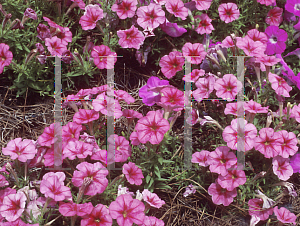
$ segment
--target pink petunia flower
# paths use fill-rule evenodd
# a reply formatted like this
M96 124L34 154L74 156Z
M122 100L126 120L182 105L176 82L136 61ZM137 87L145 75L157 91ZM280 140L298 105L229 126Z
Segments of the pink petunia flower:
M281 95L285 97L290 97L289 93L292 89L292 87L288 85L286 81L284 79L277 75L270 72L269 71L268 78L271 83L272 88L275 90L276 94Z
M217 173L223 175L221 176L225 176L228 172L228 169L237 163L237 159L235 154L232 151L231 153L229 147L225 146L219 146L221 147L217 147L215 151L211 152L210 153L207 162L210 166L209 168L211 172Z
M222 77L224 78L217 79L217 80L214 85L214 89L216 89L216 95L221 98L226 99L233 100L237 94L242 88L242 83L239 81L237 79L233 74L226 74Z
M72 202L66 203L60 202L59 207L59 212L64 216L76 216L74 215L80 216L84 216L90 214L91 214L92 211L94 207L93 206L91 202L82 204L77 204Z
M155 217L151 216L145 216L143 224L140 226L163 226L165 225L163 221L164 220L161 220Z
M204 76L205 72L203 69L196 69L192 70L192 72L186 75L183 75L185 76L181 79L187 82L192 82L196 83L199 78L200 76ZM198 86L196 84L194 85Z
M141 185L142 183L142 178L144 178L143 173L142 175L142 170L133 163L131 162L127 163L129 164L125 164L124 163L122 172L126 177L126 178L130 184Z
M282 29L279 29L279 27L272 25L265 29L265 32L268 38L267 49L266 47L265 54L269 55L278 54L279 54L283 53L286 48L286 46L285 42L287 41L288 37L288 36L287 32Z
M78 124L85 124L89 122L91 122L98 119L99 117L99 113L94 110L79 109L79 111L74 114L73 118L73 122L77 123Z
M96 22L101 19L103 18L103 10L98 6L100 5L94 5L90 4L85 7L85 12L83 16L81 17L79 22L81 25L83 30L87 30L94 29L96 26Z
M158 196L157 194L151 192L147 189L144 189L142 193L143 197L143 200L149 204L151 206L159 209L160 208L165 204L165 201L161 200Z
M227 36L222 42L221 46L224 48L228 48L233 47L235 46L234 42L231 36Z
M119 4L116 3L112 5L111 10L115 12L117 12L118 17L121 19L132 18L135 14L135 12L137 8L137 4L138 4L137 0L124 0Z
M161 90L161 101L158 103L157 104L165 109L166 112L179 111L181 111L184 107L184 92L174 87L166 87Z
M196 8L199 10L207 10L209 9L212 2L212 0L191 0L194 1L196 4Z
M62 43L61 39L60 39L56 36L55 36L51 38L46 38L45 41L45 45L46 45L48 50L52 56L62 56L63 54L67 49L66 45Z
M164 135L170 128L169 122L165 119L164 119L162 114L157 111L149 111L146 116L138 120L138 121L135 127L136 133L137 131L139 141L144 144L148 141L152 144L158 144L163 140L164 136Z
M264 209L262 208L263 204L264 203L262 199L254 198L256 199L251 199L248 201L249 211L249 215L254 216L256 216L260 218L260 220L266 220L270 217L268 216L273 214L273 208Z
M1 173L0 176L0 187L4 187L9 185L9 183L6 179Z
M103 68L109 69L113 69L115 64L117 60L116 53L111 51L109 47L104 45L99 45L101 46L94 46L92 51L91 52L91 58L92 56L94 60L94 64L100 69L105 69Z
M84 4L83 0L70 0L73 2L77 4L77 5L80 9L85 10L85 2Z
M248 37L255 42L258 41L259 41L264 44L267 44L268 40L267 36L264 32L260 32L256 29L252 29L248 31L246 36L245 37L247 36Z
M202 150L202 151L194 153L192 156L191 162L194 163L198 163L200 167L201 166L205 167L209 166L209 165L207 161L209 157L210 153L210 152L206 150Z
M267 6L272 4L277 2L275 1L277 0L257 0L258 3L263 4Z
M200 19L200 22L198 26L195 31L199 34L209 34L213 31L211 30L215 30L212 24L211 23L212 20L209 18L207 14L203 13L203 14L195 16L193 17L196 19Z
M11 222L16 220L21 216L25 209L26 201L27 200L26 195L22 192L18 192L15 194L10 194L4 197L3 200L2 204L0 207L0 213L7 221Z
M135 99L127 92L123 90L116 90L114 91L115 97L118 101L124 100L122 101L124 101L128 104L134 103L135 101Z
M132 226L133 223L138 224L142 224L144 220L145 215L143 211L144 211L145 207L143 203L137 199L133 199L130 194L125 194L118 196L115 201L114 201L110 204L109 209L110 216L114 219L116 219L119 225L122 226Z
M103 94L99 94L92 102L92 104L94 108L94 110L98 112L99 111L104 115L111 116L115 116L116 119L120 118L122 115L121 107L118 101L113 98L106 96L105 93L101 93Z
M175 15L175 17L178 17L182 19L183 20L185 20L188 15L188 9L184 7L184 2L183 4L182 0L175 0L173 1L167 1L165 5L167 11L170 13Z
M212 201L217 205L223 204L224 206L228 206L233 202L233 198L237 196L237 191L235 187L232 191L228 191L227 189L221 187L217 182L211 184L208 189L208 193L212 196Z
M99 204L93 208L91 213L82 217L81 224L81 226L111 226L113 221L111 215L110 217L109 211L107 207L101 204Z
M187 60L193 64L200 64L205 57L207 53L206 53L204 48L202 44L198 43L195 43L193 44L189 42L186 42L182 48L183 57L184 56L189 58ZM188 57L189 55L191 57Z
M189 196L190 194L194 194L196 191L196 187L192 184L190 184L190 185L186 187L186 190L183 195L185 197Z
M108 141L109 145L108 152L113 153L115 153L114 158L115 156L115 162L125 162L131 155L131 148L129 145L129 141L127 141L125 137L114 134L109 137L107 141ZM114 161L112 159L108 159L108 164L110 164Z
M206 78L199 78L197 82L195 84L197 88L192 94L195 99L199 102L203 100L205 98L209 98L210 93L213 92L215 83L215 79L216 80L214 76L209 76Z
M118 29L117 34L120 39L119 40L119 45L123 48L131 48L140 49L140 47L144 42L145 38L142 32L137 29L133 24L130 29L124 30L119 30Z
M169 55L166 55L162 57L159 63L159 65L161 68L162 73L169 79L170 79L176 75L176 72L181 71L184 64L184 57L182 57L182 53L181 53L178 51L172 51L174 52L170 52Z
M40 145L43 146L50 146L56 142L58 138L57 139L56 134L60 133L59 132L59 128L60 130L61 128L59 123L52 123L50 126L45 128L43 134L39 136L38 140L37 140Z
M167 34L172 37L179 37L188 31L184 28L180 26L179 27L177 23L172 23L170 22L166 19L165 23L164 23L159 26L162 30L163 31Z
M282 136L277 132L273 132L275 131L271 128L262 128L259 132L260 135L254 139L254 148L264 155L267 158L272 158L278 155L278 151L276 150L280 150L283 143L284 142Z
M37 149L36 149L34 144L32 140L26 139L25 138L22 142L22 138L16 138L13 140L9 141L9 144L8 142L7 147L2 149L2 153L5 155L9 155L12 160L17 159L22 162L26 162L29 159L33 159L36 153L37 153Z
M239 10L236 4L234 3L223 3L225 4L221 4L218 9L219 13L220 19L226 23L229 23L233 21L238 19L240 14Z
M24 17L26 17L22 19L22 24L24 24L28 17L29 18L30 18L34 20L37 20L37 16L36 12L32 9L30 8L26 8L25 12L24 13Z
M298 0L287 0L285 6L286 11L287 11L294 14L296 16L300 17L300 4Z
M137 13L136 13L138 17L137 21L138 25L142 27L144 29L148 28L149 29L153 29L158 27L159 25L164 23L166 18L165 17L165 13L160 5L152 3L151 3L147 6L142 6L138 8Z
M92 153L94 146L90 144L75 140L73 141L69 141L65 148L63 150L64 158L69 158L70 160L74 160L76 157L80 159L85 159L88 155L92 155Z
M280 24L283 20L282 13L283 13L283 9L278 7L275 7L269 11L265 20L266 23L270 25L279 26Z
M80 136L80 132L83 130L82 125L78 124L74 122L68 122L68 124L62 127L62 137L65 142L69 142L71 140L78 140Z
M106 188L108 184L108 181L106 177L108 174L108 170L99 162L97 162L93 164L85 162L83 162L79 164L75 167L80 171L74 171L72 182L76 187L81 187L83 183L85 178L88 177L92 180L88 187L87 189L86 187L84 194L87 195L94 196L94 195L103 193Z
M227 175L225 176L219 175L217 181L221 187L227 189L228 191L232 191L233 190L237 187L246 183L247 179L244 171L242 170L229 170Z
M300 104L297 105L299 106L296 105L293 107L291 112L294 116L295 120L300 123Z
M278 155L282 156L283 158L287 158L296 154L298 150L297 143L298 145L298 142L295 133L291 132L287 132L286 130L282 130L277 132L282 136L284 142L283 142L281 150L278 151Z
M132 121L133 123L134 118L138 118L139 119L143 117L144 116L140 113L136 111L128 109L124 109L123 112L123 116L127 118L128 125L131 125Z
M283 207L282 206L279 210L278 206L275 206L274 209L274 213L279 221L283 223L291 223L295 225L296 225L296 221L297 217L294 213L292 213L287 209Z
M244 53L248 56L253 56L258 57L262 55L265 51L266 49L266 45L259 41L254 41L248 36L243 37L245 38L241 38L237 39L237 41L236 46L244 51Z
M37 37L43 41L45 41L46 38L51 38L50 30L49 27L43 24L39 24L37 28L37 33L38 33Z
M9 51L9 46L4 43L1 43L0 46L0 74L2 73L5 66L9 66L13 58L13 55L11 51Z
M265 107L262 107L261 104L258 103L252 100L245 102L244 107L246 114L250 113L250 114L267 113L268 113L268 110L269 106Z
M44 20L48 23L50 27L54 28L58 28L58 29L62 30L63 27L57 24L47 17L43 17Z
M68 27L63 27L63 29L59 32L56 34L59 39L61 39L61 42L62 44L67 46L69 42L72 42L72 33Z
M142 142L139 141L137 132L132 132L130 136L130 140L132 145L136 145L135 146L140 144Z
M284 158L280 156L275 156L272 161L273 167L273 171L275 175L277 175L280 180L284 180L284 181L288 180L293 173L293 171L292 167L289 162L289 160L288 158Z
M257 60L260 64L260 68L262 71L266 71L266 68L270 68L271 66L276 65L279 61L280 63L280 59L275 57L275 56L262 55L258 57L257 56Z

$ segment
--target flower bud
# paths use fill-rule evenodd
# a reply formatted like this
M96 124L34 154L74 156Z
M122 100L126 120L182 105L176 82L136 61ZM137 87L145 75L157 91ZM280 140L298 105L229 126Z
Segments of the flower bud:
M2 30L4 30L7 23L12 16L12 14L7 14L4 19L2 23Z
M27 8L24 13L21 24L22 24L24 25L26 21L30 18L34 20L37 20L37 16L36 12L32 9L31 8Z
M27 56L25 61L25 65L29 64L27 63L30 62L31 59L37 54L38 50L36 49L32 49L34 50L31 50L29 54Z

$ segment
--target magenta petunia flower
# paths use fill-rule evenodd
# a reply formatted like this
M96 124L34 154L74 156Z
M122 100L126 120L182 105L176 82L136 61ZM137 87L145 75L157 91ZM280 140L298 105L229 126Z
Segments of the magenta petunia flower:
M129 164L125 164L123 165L123 169L122 171L126 178L130 184L141 185L142 183L142 178L144 178L143 173L142 175L142 170L133 163L131 162L127 163Z
M111 52L110 48L109 47L104 45L99 45L101 46L94 46L92 51L91 52L91 58L92 56L94 60L94 64L100 69L105 69L103 68L109 69L113 69L115 64L117 60L117 55L115 52Z
M194 16L195 19L200 19L200 22L198 26L195 30L197 33L202 35L203 34L209 34L213 31L211 30L215 30L212 24L211 23L212 20L209 18L207 14L203 13L204 14Z
M47 17L43 17L44 20L48 23L50 27L55 28L57 28L61 30L63 29L63 27L57 24Z
M165 22L166 23L161 24L160 27L162 30L163 31L167 34L172 37L179 37L188 31L186 29L182 27L177 25L177 23L171 23L167 21L167 18Z
M284 142L282 136L277 132L273 132L275 131L271 128L262 128L259 132L260 135L254 139L254 148L264 155L267 158L272 158L278 155L278 151L276 150L280 150L283 143Z
M4 176L0 174L0 187L4 187L9 185L9 183Z
M119 4L116 3L112 5L111 10L115 12L117 12L118 17L121 19L132 18L135 14L135 12L137 8L137 4L138 4L137 0L124 0Z
M0 46L0 74L2 73L5 66L9 66L13 58L13 55L11 51L9 51L9 46L4 43L1 43Z
M56 142L58 138L55 135L59 133L59 129L61 129L61 127L59 123L52 123L50 126L45 128L43 134L39 136L38 140L37 140L40 145L43 146L50 146Z
M129 142L125 137L114 134L109 137L107 141L108 141L109 145L108 151L111 153L115 153L114 158L115 156L115 162L125 162L131 155L131 147L129 146ZM113 159L108 159L108 164L109 164L113 163ZM113 154L112 155L113 157Z
M166 55L162 57L159 63L159 65L161 68L162 73L169 79L170 79L176 75L176 72L181 71L184 64L184 57L182 57L182 53L181 53L178 51L172 51L174 52L170 52L169 55Z
M229 170L227 175L225 176L219 175L218 179L217 180L218 184L223 188L227 189L229 191L233 191L233 190L241 185L245 184L247 180L245 173L243 170Z
M209 165L207 161L209 157L210 153L210 152L206 150L202 150L202 151L194 153L192 156L191 162L194 163L198 163L200 167L201 166L205 167L209 166Z
M2 204L0 206L0 213L7 221L11 222L17 220L20 216L21 218L23 211L24 213L27 197L26 199L26 195L22 192L18 192L15 194L10 194L4 197L3 200Z
M217 80L214 85L214 89L216 89L216 95L221 98L225 99L234 100L237 94L242 88L242 83L236 79L238 78L232 74L226 74L221 78L217 79Z
M112 217L110 216L108 208L105 205L99 204L92 209L92 212L87 215L83 216L81 222L81 226L111 226L113 222Z
M132 145L136 145L135 146L140 144L142 142L139 141L137 132L132 132L130 136L130 140Z
M101 19L103 18L103 10L99 7L98 3L97 5L94 5L90 4L85 7L85 12L83 16L81 17L79 22L81 25L83 30L87 30L94 29L96 26L96 22Z
M153 29L158 27L159 25L164 23L166 19L165 17L165 13L160 5L152 3L151 3L147 6L142 6L138 8L137 13L136 13L138 17L137 21L138 25L142 27L144 29L148 28L149 29Z
M298 142L295 133L291 132L287 132L286 130L282 130L277 132L282 136L284 142L283 142L281 150L278 151L278 154L284 158L289 158L287 157L292 156L296 154L298 150L297 143L298 145Z
M276 3L276 0L257 0L258 3L268 6L269 5L273 5L271 4Z
M284 79L277 75L270 72L269 71L268 78L269 80L273 89L275 90L276 94L281 95L285 97L290 97L289 93L292 89L292 87L288 85L286 81Z
M184 92L174 87L166 87L161 90L161 101L158 103L157 104L165 109L166 112L179 111L183 110L184 106Z
M296 172L300 173L300 153L297 153L291 157L290 162L291 167L292 165L293 171L294 173L298 173Z
M68 122L67 125L63 126L62 129L62 137L65 142L69 142L71 140L78 140L80 136L80 132L83 130L82 125L78 124L74 122Z
M139 141L144 144L148 141L152 144L158 144L163 140L164 136L164 135L170 128L170 126L168 120L164 119L162 114L157 111L149 111L146 116L138 120L138 121L135 127L136 133L137 131Z
M182 48L183 57L184 55L190 63L191 61L191 64L200 64L205 57L207 53L206 53L204 48L202 44L198 43L195 43L193 44L189 42L186 42ZM191 57L188 57L189 56Z
M266 23L270 25L279 26L280 24L283 20L282 13L283 13L283 9L278 7L275 7L269 11L265 20Z
M140 49L140 47L144 42L145 38L142 32L137 29L133 24L130 29L124 30L119 30L118 29L117 34L120 39L119 40L119 45L123 48L131 48Z
M62 56L63 54L67 49L66 45L61 42L63 41L56 36L55 36L51 38L46 38L45 41L45 45L46 45L48 50L52 56Z
M92 180L91 181L89 185L85 190L84 194L87 195L94 196L94 195L103 193L106 188L108 184L108 181L106 177L108 174L108 170L99 162L97 162L93 164L85 162L83 162L79 164L75 167L80 171L74 171L72 182L76 187L81 187L83 184L85 178L88 177Z
M297 217L294 213L292 213L287 209L283 207L282 206L279 210L278 206L275 206L274 209L274 213L279 221L283 223L291 223L295 225L296 225L296 221Z
M233 21L238 19L240 14L239 10L236 4L234 3L224 3L220 5L218 9L219 13L220 19L226 23L229 23Z
M230 168L237 163L237 159L235 154L232 151L231 153L229 147L225 146L219 146L221 147L217 147L215 151L211 152L208 158L207 162L210 166L209 168L211 172L217 173L223 175L221 176L225 176L228 172L229 167Z
M188 15L188 10L185 6L184 8L184 2L183 4L182 0L175 0L171 1L167 1L165 5L166 9L169 13L174 14L175 17L178 17L182 19L183 20L185 20Z
M273 167L273 171L275 175L277 175L280 180L284 180L284 181L288 180L293 173L293 169L291 165L289 164L289 160L288 158L284 158L280 156L275 156L272 161Z
M151 192L147 189L144 189L142 193L143 197L143 200L149 204L151 206L159 209L160 208L165 204L165 201L161 200L158 196L157 194Z
M259 41L254 41L248 36L243 37L245 38L241 38L237 39L237 41L236 46L244 51L244 53L248 56L253 56L258 57L262 55L265 51L266 49L266 45Z
M224 206L228 206L233 202L233 198L237 196L237 191L235 187L232 191L228 191L227 189L221 187L217 182L211 184L208 189L208 193L212 196L212 201L217 205L223 204Z
M212 0L191 0L194 1L196 4L196 8L199 10L207 10L209 9L212 2Z
M90 144L85 143L81 141L73 140L75 141L69 141L65 148L63 150L64 158L69 158L70 160L74 160L76 157L80 159L85 159L88 155L92 155L92 153L94 146Z
M91 202L82 204L77 204L72 202L66 203L60 202L59 207L59 212L64 216L75 216L75 215L79 216L83 216L87 215L91 213L94 207L93 206Z
M300 17L300 4L299 0L287 0L285 6L285 8L288 12L292 13L296 16Z
M119 226L132 226L133 223L138 224L142 224L144 220L145 215L143 211L145 210L145 208L144 204L140 201L136 199L134 199L128 194L123 194L119 196L118 196L115 201L112 202L109 207L109 211L110 215L112 218L117 220Z
M270 217L268 216L273 214L273 208L264 209L262 208L263 204L264 203L262 199L254 198L256 199L251 199L248 201L249 211L249 215L254 216L256 216L260 218L260 220L266 220Z
M78 124L85 124L89 122L91 122L98 119L99 117L99 113L94 110L79 109L79 111L74 114L73 118L73 122L77 123Z
M199 78L195 84L197 88L196 90L192 92L193 97L199 102L203 100L205 98L209 98L210 93L213 92L215 83L215 79L216 80L214 76L209 76L206 78Z
M269 55L278 54L279 54L283 53L286 48L286 44L285 43L287 40L288 36L286 32L286 31L283 30L278 28L278 27L273 25L271 26L270 26L265 29L265 32L268 38L267 49L266 47L265 54Z

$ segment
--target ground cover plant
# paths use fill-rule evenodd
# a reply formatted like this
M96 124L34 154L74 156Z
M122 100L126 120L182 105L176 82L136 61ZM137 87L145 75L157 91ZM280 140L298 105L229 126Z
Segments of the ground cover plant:
M9 0L1 3L0 52L1 118L7 122L1 124L1 157L0 184L0 225L119 225L123 226L138 225L299 225L300 205L298 194L300 166L299 138L300 106L300 0L271 0L223 1L201 0L190 1L180 0L101 0L15 1ZM35 117L25 118L26 103L34 103L37 94L53 101L55 86L54 63L55 56L62 60L63 110L63 123L57 122L53 118L34 136L27 133L34 125ZM6 113L14 108L6 106L10 95L15 96L23 106L23 132L11 133L7 130L7 124L15 121ZM113 69L114 81L109 80Z

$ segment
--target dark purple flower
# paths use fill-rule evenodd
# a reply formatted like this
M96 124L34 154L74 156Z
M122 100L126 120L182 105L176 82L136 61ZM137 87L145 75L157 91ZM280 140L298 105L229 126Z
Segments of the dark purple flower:
M38 35L36 36L43 41L45 41L45 38L51 38L50 31L50 29L48 28L49 27L43 24L39 24L37 28Z
M299 172L300 174L300 153L299 153L295 154L295 155L291 157L290 162L291 167L292 165L293 171L295 173Z
M35 45L40 55L41 54L45 54L43 45L40 43L36 43Z
M286 10L285 9L283 16L284 20L289 22L292 21L297 21L297 19L294 14L289 12Z
M288 37L287 33L284 30L280 29L276 26L273 25L268 27L265 30L265 34L267 35L268 39L267 47L265 53L266 54L268 55L279 54L283 53L286 48L286 44L285 43Z
M299 16L300 18L300 4L299 0L287 0L286 4L285 5L285 9L290 12L294 14L295 16Z
M187 32L188 31L184 28L178 26L177 23L171 23L166 20L166 22L165 23L160 25L160 28L166 33L170 36L173 37L178 37Z
M143 97L143 103L147 105L147 106L151 106L155 104L155 102L160 102L161 95L160 94L160 90L165 87L168 86L169 86L169 81L165 80L161 80L158 78L153 76L149 78L147 82L147 85L143 86L139 91L139 95L142 99Z

